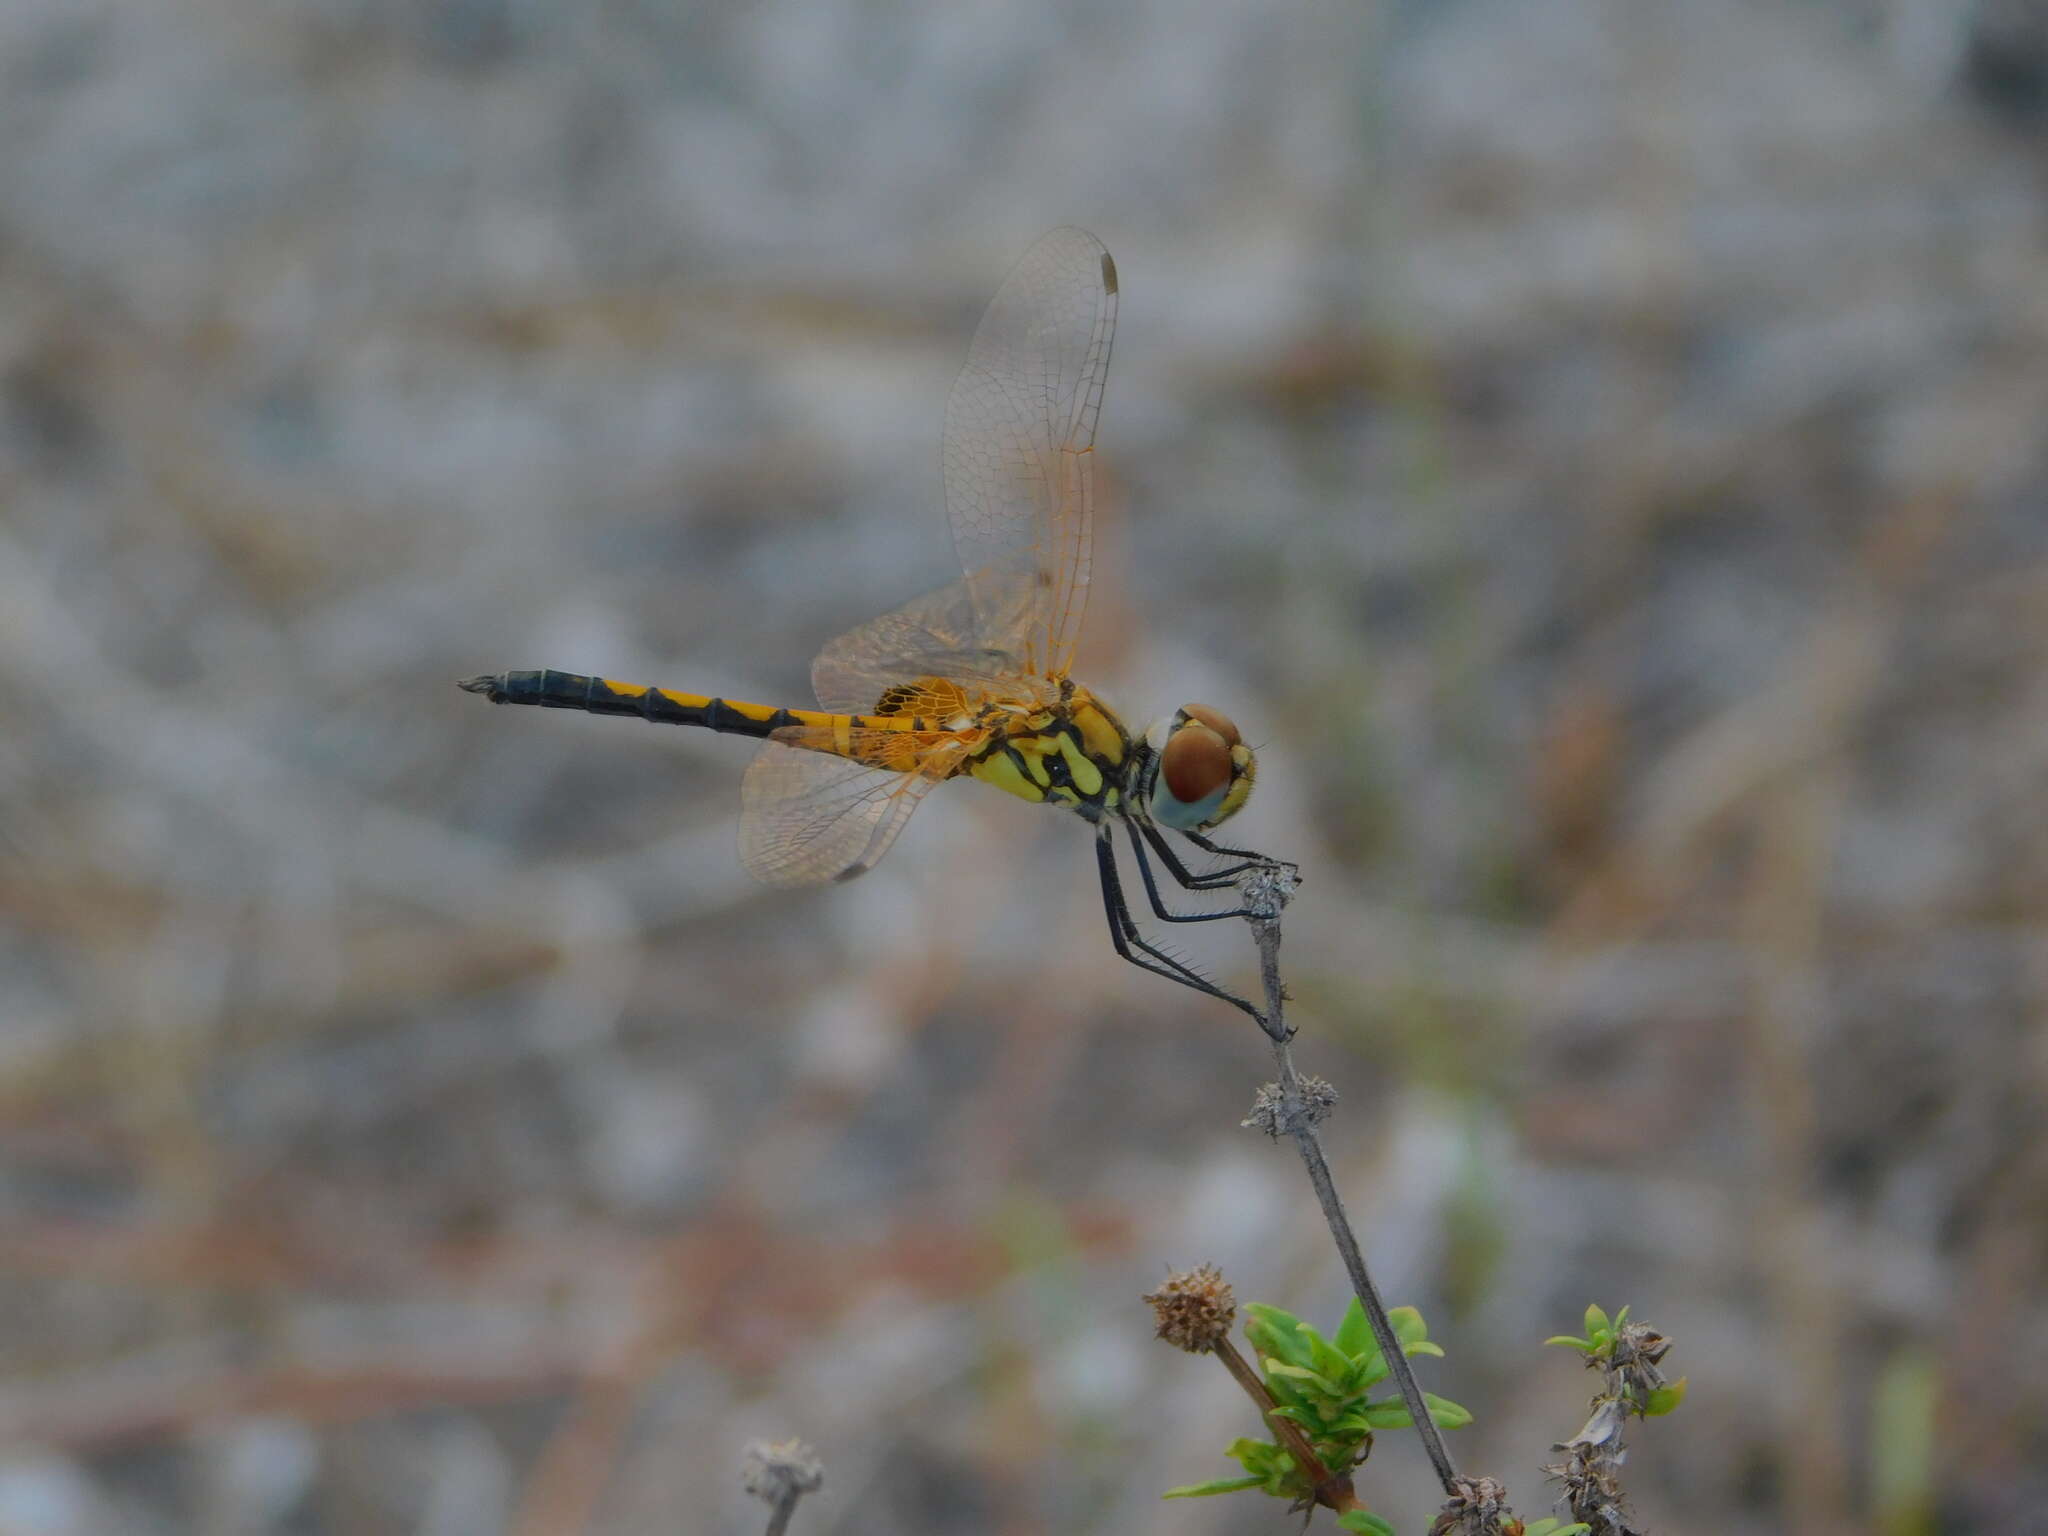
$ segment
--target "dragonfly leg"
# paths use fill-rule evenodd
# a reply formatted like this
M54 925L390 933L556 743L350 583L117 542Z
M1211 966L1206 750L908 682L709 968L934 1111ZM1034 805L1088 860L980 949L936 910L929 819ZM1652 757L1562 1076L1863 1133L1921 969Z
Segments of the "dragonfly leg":
M1183 832L1183 836L1206 852L1220 856L1237 858L1246 861L1244 865L1227 873L1235 874L1252 865L1276 865L1299 874L1299 865L1292 861L1276 860L1257 852L1220 845L1195 832Z
M1096 838L1098 865L1113 944L1119 955L1142 969L1238 1007L1264 1026L1264 1017L1251 1003L1220 987L1143 938L1125 900L1116 867L1114 844L1105 831Z
M1221 870L1197 872L1190 871L1160 830L1147 821L1138 828L1145 839L1158 854L1170 873L1179 884L1189 890L1219 889L1235 885L1241 875L1265 862L1257 856L1250 856L1247 861Z
M1169 911L1163 901L1146 852L1145 841L1152 841L1170 871L1183 886L1194 891L1219 888L1202 877L1192 876L1173 854L1157 831L1148 827L1143 841L1138 826L1127 820L1125 825L1152 909L1157 917L1166 922L1200 922L1253 915L1249 908L1241 907L1226 910L1179 913Z

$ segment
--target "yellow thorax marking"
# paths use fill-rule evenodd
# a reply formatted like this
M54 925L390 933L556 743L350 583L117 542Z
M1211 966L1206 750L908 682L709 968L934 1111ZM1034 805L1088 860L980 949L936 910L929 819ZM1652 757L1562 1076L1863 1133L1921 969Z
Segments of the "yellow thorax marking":
M1127 741L1122 728L1106 710L1089 695L1078 691L1070 712L1081 733L1084 745L1089 755L1098 761L1121 768L1127 749Z
M1114 804L1118 793L1104 771L1122 766L1127 740L1113 718L1083 690L1077 690L1065 705L1037 710L1015 721L1002 732L1001 742L968 766L970 774L1020 799L1073 806L1099 799ZM1064 770L1064 781L1056 783L1052 765L1056 761Z

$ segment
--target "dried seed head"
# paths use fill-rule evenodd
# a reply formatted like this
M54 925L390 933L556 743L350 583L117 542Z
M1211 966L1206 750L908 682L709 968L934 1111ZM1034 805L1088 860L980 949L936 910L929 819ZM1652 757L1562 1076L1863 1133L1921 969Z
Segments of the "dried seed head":
M1300 1089L1304 1113L1312 1124L1319 1124L1326 1119L1338 1100L1338 1093L1333 1084L1320 1076L1309 1074L1300 1078Z
M1234 1292L1214 1265L1205 1264L1188 1271L1171 1273L1160 1289L1143 1297L1154 1308L1158 1337L1189 1353L1211 1353L1227 1336L1235 1314Z
M1262 1132L1273 1139L1280 1135L1283 1100L1278 1083L1267 1083L1257 1091L1251 1113L1241 1124Z
M747 1492L777 1506L795 1496L815 1492L822 1484L824 1468L815 1451L801 1440L793 1438L779 1442L752 1441L744 1449L743 1486Z
M1499 1480L1488 1477L1459 1478L1453 1482L1449 1499L1430 1528L1432 1536L1521 1536L1523 1526L1508 1506L1505 1486Z
M1669 1340L1647 1324L1630 1322L1623 1325L1616 1334L1610 1356L1608 1367L1639 1409L1651 1392L1668 1384L1658 1365L1671 1347Z
M1239 890L1254 919L1269 922L1277 921L1285 907L1292 899L1300 882L1299 872L1293 866L1272 860L1262 860L1239 880Z
M1269 1082L1257 1092L1251 1114L1241 1123L1273 1138L1318 1125L1328 1118L1338 1099L1337 1090L1326 1080L1314 1074L1299 1078L1299 1099L1291 1105L1279 1084Z

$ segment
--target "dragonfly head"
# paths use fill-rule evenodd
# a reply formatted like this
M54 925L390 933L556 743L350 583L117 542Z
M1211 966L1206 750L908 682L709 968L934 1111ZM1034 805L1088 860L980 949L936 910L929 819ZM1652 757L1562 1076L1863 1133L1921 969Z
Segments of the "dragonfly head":
M1145 734L1155 762L1145 801L1151 817L1159 825L1187 832L1203 832L1220 824L1238 811L1249 797L1257 770L1252 750L1243 743L1234 724L1219 712L1202 705L1188 704L1172 717L1155 722Z

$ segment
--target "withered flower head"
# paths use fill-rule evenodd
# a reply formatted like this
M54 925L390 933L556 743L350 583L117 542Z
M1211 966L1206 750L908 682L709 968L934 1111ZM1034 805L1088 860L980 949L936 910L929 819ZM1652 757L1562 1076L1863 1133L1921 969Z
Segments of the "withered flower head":
M1171 1273L1160 1289L1143 1297L1155 1310L1158 1337L1189 1353L1210 1353L1226 1337L1235 1315L1234 1293L1216 1266L1205 1263L1189 1271Z
M799 1438L773 1442L757 1440L749 1443L744 1450L743 1484L747 1492L768 1502L777 1504L796 1495L814 1492L822 1485L824 1468L815 1451Z
M1520 1536L1523 1526L1508 1507L1505 1486L1496 1479L1488 1477L1459 1477L1452 1483L1451 1495L1430 1528L1431 1536Z
M1338 1098L1336 1088L1326 1080L1314 1074L1299 1078L1299 1097L1291 1100L1278 1083L1269 1083L1258 1089L1251 1114L1241 1123L1274 1138L1318 1125L1327 1119Z
M1670 1341L1649 1325L1633 1322L1622 1325L1615 1338L1608 1369L1618 1376L1639 1409L1652 1391L1667 1385L1667 1379L1657 1367L1671 1347Z

